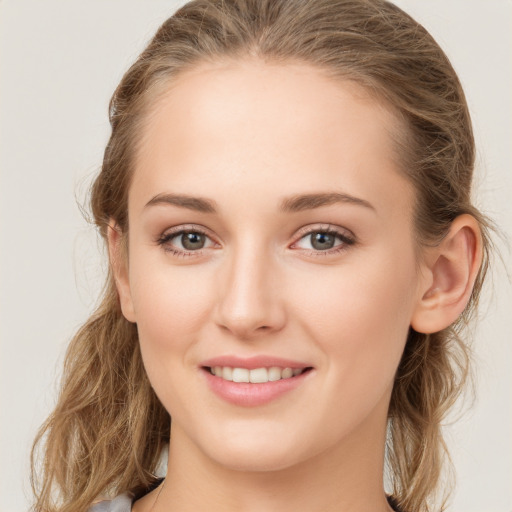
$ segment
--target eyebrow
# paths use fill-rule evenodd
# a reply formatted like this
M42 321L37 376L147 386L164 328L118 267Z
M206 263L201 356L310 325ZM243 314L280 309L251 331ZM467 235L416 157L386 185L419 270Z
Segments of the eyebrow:
M366 200L344 193L332 192L324 193L301 194L292 196L283 200L280 207L280 211L287 213L299 212L339 203L351 204L364 207L376 211L373 205ZM145 208L153 205L167 204L204 213L217 213L217 209L216 202L209 199L179 194L164 193L154 196L151 200L146 203Z
M173 194L158 194L149 201L145 206L145 208L149 206L163 204L168 204L204 213L217 213L216 203L210 199L194 197L193 196Z
M328 193L316 193L301 195L295 195L284 200L281 205L281 211L286 212L297 212L327 206L338 203L346 203L365 207L370 209L376 211L375 207L372 204L365 200L345 193L330 192Z

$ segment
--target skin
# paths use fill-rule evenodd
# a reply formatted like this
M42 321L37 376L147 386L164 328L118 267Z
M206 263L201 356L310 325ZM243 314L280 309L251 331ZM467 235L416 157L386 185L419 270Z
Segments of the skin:
M387 412L395 374L410 326L429 333L454 321L466 305L479 263L478 227L470 216L459 217L441 247L422 252L420 263L414 241L413 211L414 189L400 173L391 134L400 127L391 113L351 82L335 82L312 67L300 64L279 65L248 60L205 64L183 73L149 113L129 194L129 227L128 258L123 258L121 238L113 220L109 244L124 316L138 325L142 355L150 381L172 418L168 476L157 501L155 491L134 503L134 512L155 511L389 511L382 482ZM200 362L219 355L253 356L263 354L303 361L314 368L300 386L266 405L243 408L223 401L206 386ZM339 201L299 211L281 211L285 199L312 193L346 194L361 201ZM204 198L215 203L215 214L154 200L168 193ZM204 249L183 252L180 235L161 243L162 236L182 229L203 230L208 235ZM319 250L312 246L309 233L328 228L338 231L333 249Z

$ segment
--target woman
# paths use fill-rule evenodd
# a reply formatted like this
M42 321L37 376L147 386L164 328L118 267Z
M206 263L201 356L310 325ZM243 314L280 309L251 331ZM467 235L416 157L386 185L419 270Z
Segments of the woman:
M169 19L123 78L111 101L112 134L91 197L94 218L109 247L111 270L101 306L77 334L69 348L61 397L38 439L46 438L45 465L35 510L86 511L118 510L141 512L165 510L429 510L440 487L444 449L440 423L460 391L467 371L467 349L458 334L476 305L487 267L488 222L469 202L475 147L463 91L447 58L423 28L395 6L383 1L341 0L193 1ZM154 472L168 443L169 462L163 482ZM51 508L51 487L60 489L61 503ZM383 477L386 459L391 484L386 495Z

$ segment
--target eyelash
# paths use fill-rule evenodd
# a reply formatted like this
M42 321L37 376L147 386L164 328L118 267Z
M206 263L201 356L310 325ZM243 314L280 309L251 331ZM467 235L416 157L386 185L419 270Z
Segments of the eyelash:
M181 226L177 229L165 232L157 238L156 243L162 247L164 251L178 257L192 257L201 256L203 249L192 251L188 251L175 248L168 244L172 239L184 234L191 233L197 233L203 235L208 238L212 239L208 232L199 226L193 225L195 226Z
M299 230L297 241L292 244L292 247L297 244L303 239L308 236L310 236L314 233L319 233L331 235L340 240L342 242L330 249L325 250L303 249L307 254L316 257L324 257L336 255L346 251L351 246L356 245L356 237L352 234L348 234L347 230L342 230L330 225L320 225L322 226L308 227Z
M292 244L291 248L306 237L310 236L314 233L319 233L331 235L340 240L339 244L330 249L325 250L303 249L307 255L315 256L329 256L338 254L345 251L351 246L356 245L356 239L352 234L348 235L346 231L342 231L330 225L325 226L320 226L304 228L299 231L297 241ZM180 227L175 230L165 232L157 238L156 243L163 248L163 250L177 257L196 257L201 255L204 249L200 249L192 251L180 250L168 244L172 239L184 234L196 233L204 236L213 241L207 231L198 226Z

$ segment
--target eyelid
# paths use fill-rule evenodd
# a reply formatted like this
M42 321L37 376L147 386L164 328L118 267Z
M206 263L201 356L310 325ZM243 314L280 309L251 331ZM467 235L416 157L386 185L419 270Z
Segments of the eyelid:
M357 243L357 240L354 234L346 228L344 228L330 224L322 224L320 225L309 225L302 228L294 235L295 241L289 246L291 249L298 250L308 255L317 256L327 256L337 254L346 250ZM297 247L297 244L304 238L314 233L325 233L330 234L341 239L341 243L329 249L324 250L308 249Z
M325 232L337 235L356 241L356 237L351 231L346 228L339 226L331 224L314 224L305 226L299 229L294 236L294 238L298 239L302 238L307 235L316 232Z
M195 224L184 224L180 225L174 226L165 230L155 238L155 243L161 246L165 250L179 256L200 256L206 249L210 249L212 247L207 247L191 251L182 249L172 246L167 247L166 245L171 239L184 233L195 232L205 236L215 245L220 245L217 241L215 236L208 229L203 226Z
M198 224L182 224L173 226L164 230L161 235L158 235L158 239L162 238L162 237L171 235L175 235L179 234L183 232L197 232L205 235L212 239L216 237L210 232L210 230L203 226Z

